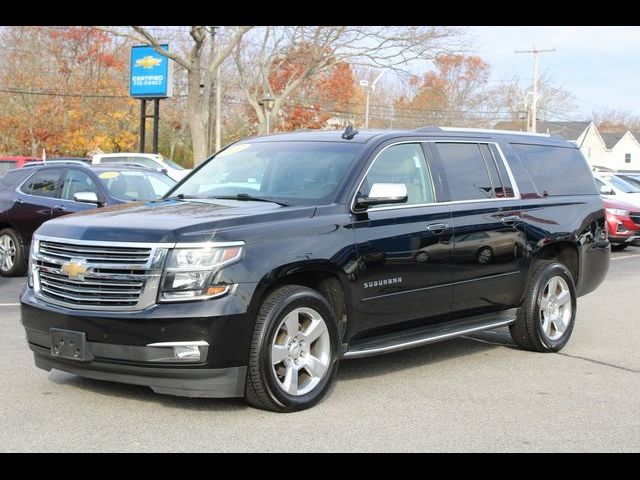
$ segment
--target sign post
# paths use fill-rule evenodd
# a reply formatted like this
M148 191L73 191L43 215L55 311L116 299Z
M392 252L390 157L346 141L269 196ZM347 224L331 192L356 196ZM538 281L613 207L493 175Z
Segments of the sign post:
M168 58L155 51L153 47L146 45L142 46L133 46L131 53L130 78L130 97L141 99L140 132L140 152L144 154L146 135L146 118L153 118L153 153L158 153L159 110L160 106L160 100L172 96L173 78L173 71L172 64ZM153 115L146 115L147 100L154 100L154 110ZM161 48L168 51L168 44L161 44Z

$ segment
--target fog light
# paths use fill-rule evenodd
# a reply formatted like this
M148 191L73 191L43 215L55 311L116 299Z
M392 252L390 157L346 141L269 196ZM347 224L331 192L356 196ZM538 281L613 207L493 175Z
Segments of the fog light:
M206 341L178 341L174 342L162 342L147 344L146 347L154 347L151 351L147 352L146 361L157 362L183 362L187 363L200 362L205 362L207 358L209 345Z
M174 354L175 358L183 360L187 360L198 361L200 358L200 350L198 346L192 345L183 345L179 346L173 346Z

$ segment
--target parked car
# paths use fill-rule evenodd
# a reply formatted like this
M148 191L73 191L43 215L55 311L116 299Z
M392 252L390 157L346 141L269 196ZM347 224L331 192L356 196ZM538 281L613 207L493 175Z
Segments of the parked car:
M31 157L19 156L10 156L6 157L0 157L0 176L10 169L22 168L27 162L31 162L40 161L40 159L35 158Z
M49 162L45 164L7 172L0 183L0 276L19 276L25 273L27 266L27 259L33 233L41 225L48 220L72 213L104 206L116 205L137 200L151 200L159 198L175 185L175 181L162 174L137 167L127 167L116 165L91 168L81 163Z
M608 198L604 200L606 215L607 226L609 234L609 239L612 244L613 249L621 250L640 241L640 209L634 205L624 202Z
M353 131L350 127L344 132L322 131L272 135L240 141L212 157L158 201L98 210L56 219L42 225L34 236L28 283L21 296L21 319L37 368L56 369L91 378L150 386L155 392L190 397L245 397L251 405L275 411L295 411L315 405L329 390L340 360L381 354L507 325L516 344L531 351L556 352L566 345L576 324L576 298L596 289L606 276L610 254L603 204L586 161L574 143L541 134L437 128L408 131ZM491 257L477 250L485 245L493 250ZM486 234L465 241L465 234Z
M179 181L191 172L191 169L186 169L177 163L158 154L138 153L111 153L107 154L97 154L92 157L92 163L104 165L123 164L138 165L164 173L176 181Z
M594 176L601 195L605 198L618 200L626 202L636 206L635 208L640 210L640 187L636 186L621 178L615 174L609 173L595 172Z

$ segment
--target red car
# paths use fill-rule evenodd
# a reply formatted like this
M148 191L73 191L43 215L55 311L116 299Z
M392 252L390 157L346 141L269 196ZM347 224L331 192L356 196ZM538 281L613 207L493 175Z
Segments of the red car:
M37 158L22 156L7 156L3 157L0 157L0 177L8 170L18 168L22 168L26 162L35 161L40 161L41 159Z
M640 212L637 206L621 201L603 198L605 205L606 215L609 237L613 249L621 250L625 248L630 244L640 241Z

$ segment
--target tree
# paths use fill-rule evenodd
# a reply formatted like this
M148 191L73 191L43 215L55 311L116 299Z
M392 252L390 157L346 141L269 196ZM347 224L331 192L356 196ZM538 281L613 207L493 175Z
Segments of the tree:
M628 111L606 110L592 112L592 120L597 126L599 132L605 133L609 132L620 133L630 130L636 131L640 129L640 117L634 115Z
M3 137L1 149L8 152L27 153L36 157L45 146L49 155L73 155L84 156L89 149L100 148L115 150L130 149L136 140L132 108L135 103L126 94L126 74L125 69L127 49L108 35L92 27L6 27L2 32L2 43L8 46L0 57L2 75L0 81L6 92L6 100L0 107L0 122L12 135Z
M422 125L463 126L469 124L473 125L477 123L479 115L478 111L486 102L486 87L489 74L489 65L477 56L467 56L460 54L438 56L434 62L435 70L428 71L422 78L414 77L410 80L410 86L416 92L409 98L403 96L396 101L394 107L396 112L408 114L404 120L400 122L402 126L413 127Z
M518 76L514 76L509 80L501 83L490 92L491 106L496 112L501 111L508 120L515 121L526 119L527 107L530 100L531 85L523 85ZM556 118L565 119L577 108L572 93L561 86L554 86L552 80L546 72L540 76L538 83L537 116L539 120L548 120Z
M213 32L209 26L191 26L189 32L191 43L188 54L182 54L172 51L166 51L160 47L161 42L146 27L132 26L136 34L132 37L137 41L151 45L157 53L167 57L187 72L187 89L186 116L190 129L193 148L194 164L198 164L206 159L208 151L207 140L210 127L209 109L211 104L212 84L212 79L217 68L228 57L244 35L252 27L244 26L233 28L230 38L226 44L212 52L213 46L206 52L206 46L211 45Z
M258 131L264 134L266 123L265 113L260 100L266 96L274 97L274 104L269 114L271 123L275 124L281 111L309 80L325 74L338 64L347 62L353 65L364 65L372 67L403 70L415 61L433 59L438 52L458 50L460 46L460 32L456 29L445 27L424 27L310 26L280 27L266 26L255 30L238 44L234 57L243 94L258 121ZM280 78L279 68L283 65L290 65L284 82L275 85L271 82ZM302 55L304 61L295 60Z

